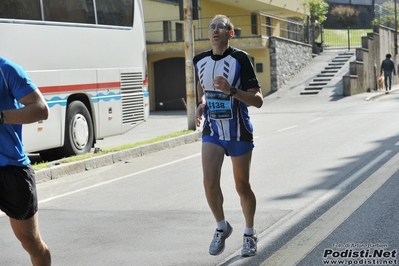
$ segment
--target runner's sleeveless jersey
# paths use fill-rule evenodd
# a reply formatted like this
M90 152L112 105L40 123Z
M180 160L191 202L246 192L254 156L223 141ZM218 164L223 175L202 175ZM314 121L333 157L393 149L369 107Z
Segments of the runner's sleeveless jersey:
M251 57L246 52L230 46L222 55L214 55L212 50L206 51L195 56L193 60L197 75L197 78L203 90L206 103L204 113L203 135L209 135L221 140L232 141L253 141L253 128L248 111L247 104L239 101L233 97L223 93L219 90L212 87L213 79L219 75L227 79L231 86L244 91L251 88L261 88L255 73Z

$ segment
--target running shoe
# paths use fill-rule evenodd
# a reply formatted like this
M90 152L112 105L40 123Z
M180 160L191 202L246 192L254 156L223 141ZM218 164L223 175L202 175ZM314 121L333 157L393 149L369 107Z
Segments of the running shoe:
M229 223L227 221L227 228L226 233L225 231L216 229L213 239L210 245L209 250L210 255L215 255L215 256L220 254L224 251L225 245L225 241L231 234L233 230L233 229Z
M256 255L257 251L257 237L256 232L252 235L248 235L244 234L243 241L243 247L241 253L243 257L248 257Z

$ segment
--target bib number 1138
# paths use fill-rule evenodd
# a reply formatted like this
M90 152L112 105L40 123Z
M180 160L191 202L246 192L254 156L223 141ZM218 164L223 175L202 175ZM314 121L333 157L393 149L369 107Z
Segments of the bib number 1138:
M210 111L210 115L211 119L231 119L232 117L231 102L231 97L221 92L215 91L205 91L205 96L207 105Z

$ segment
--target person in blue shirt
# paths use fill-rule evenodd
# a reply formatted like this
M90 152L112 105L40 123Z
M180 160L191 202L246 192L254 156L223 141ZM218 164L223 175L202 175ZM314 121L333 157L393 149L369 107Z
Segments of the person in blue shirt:
M216 221L216 230L209 248L210 255L218 255L223 252L225 245L225 240L232 234L233 228L225 218L223 207L223 194L220 186L221 170L225 155L231 158L236 189L241 201L241 206L245 220L245 225L241 253L244 257L256 255L257 251L257 236L254 226L254 219L256 207L256 198L251 188L250 181L250 169L253 147L253 127L249 116L248 105L260 108L263 104L263 97L258 80L255 73L252 59L248 53L228 45L234 34L234 27L230 19L224 15L216 15L212 20L209 26L209 38L212 49L196 55L193 59L197 78L197 93L200 100L196 112L196 125L200 126L203 116L202 156L203 180L207 201Z
M40 234L38 220L38 204L34 170L30 164L30 160L25 152L22 139L22 124L27 124L47 119L49 114L49 109L41 93L37 87L30 79L21 66L4 58L0 58L0 173L0 210L9 217L12 230L17 238L21 243L24 249L29 253L32 265L37 266L47 266L51 265L51 257L49 249L42 239Z

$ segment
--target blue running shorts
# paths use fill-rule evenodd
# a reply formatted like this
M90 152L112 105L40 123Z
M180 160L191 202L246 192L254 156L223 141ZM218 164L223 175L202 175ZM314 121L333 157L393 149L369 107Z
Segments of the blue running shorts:
M247 153L252 150L253 150L254 146L253 142L241 141L230 141L220 140L211 136L205 134L202 138L202 142L209 142L224 148L225 152L226 155L236 157L241 156Z

